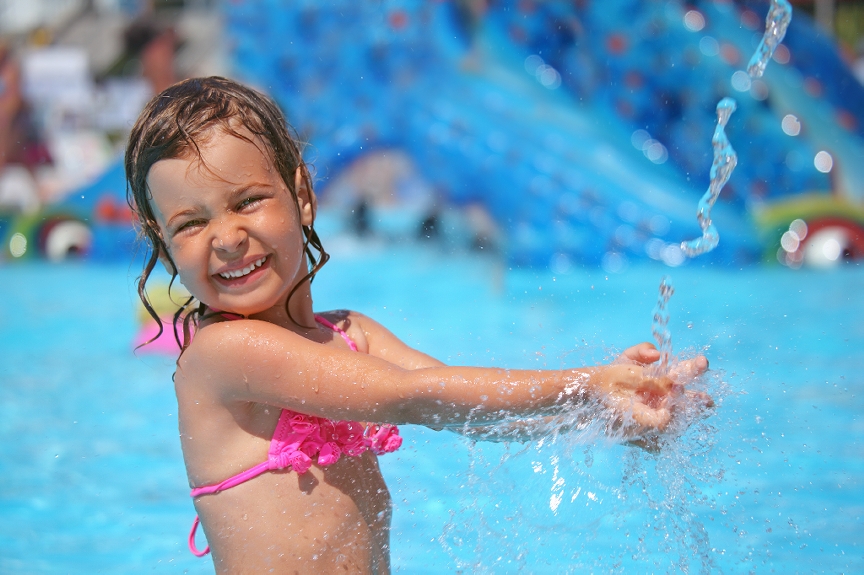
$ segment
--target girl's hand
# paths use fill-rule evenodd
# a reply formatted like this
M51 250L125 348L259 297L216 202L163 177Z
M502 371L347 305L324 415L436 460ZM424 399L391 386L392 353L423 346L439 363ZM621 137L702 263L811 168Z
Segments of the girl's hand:
M680 362L665 376L655 376L643 365L626 364L612 365L598 369L591 381L599 395L601 402L617 412L618 423L627 427L626 436L640 436L648 432L665 430L677 410L690 401L697 401L704 407L711 407L714 403L706 393L688 391L685 387L707 370L709 362L702 356L693 359ZM641 344L627 350L622 357L642 364L656 362L656 349L650 344Z
M708 369L709 364L706 358L700 355L693 359L680 362L670 368L669 376L678 383L685 384L703 374ZM652 342L643 342L625 350L618 359L618 363L626 363L633 362L643 365L648 365L654 363L660 359L660 353Z
M668 425L671 419L672 400L681 395L683 388L677 385L668 377L651 377L643 366L622 364L606 366L598 369L591 381L603 405L616 411L617 423L627 427L626 435L638 435L651 430L663 431Z
M685 386L694 379L702 375L709 368L709 362L705 357L700 355L690 360L681 361L670 368L668 375L675 383ZM649 365L658 361L660 357L660 353L652 342L643 342L625 350L618 359L618 363L628 363L633 362L643 365ZM698 401L706 407L713 407L713 401L707 394L684 389L684 395L688 401Z

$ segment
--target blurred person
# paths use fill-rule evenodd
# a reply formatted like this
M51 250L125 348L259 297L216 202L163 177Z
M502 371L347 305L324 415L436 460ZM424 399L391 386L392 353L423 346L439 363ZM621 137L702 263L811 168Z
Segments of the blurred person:
M17 117L23 106L20 83L20 69L17 63L13 58L11 50L6 43L0 40L0 171L7 162L12 152L12 145L14 140L13 131L13 126Z
M0 206L21 211L32 211L38 208L41 203L39 189L33 172L39 165L51 164L51 156L33 119L30 107L24 97L22 91L20 66L7 42L0 41Z
M173 28L160 25L150 17L144 17L129 25L124 34L125 50L128 56L140 59L142 76L150 83L154 93L159 93L177 81L175 69L175 51L177 47L177 37Z

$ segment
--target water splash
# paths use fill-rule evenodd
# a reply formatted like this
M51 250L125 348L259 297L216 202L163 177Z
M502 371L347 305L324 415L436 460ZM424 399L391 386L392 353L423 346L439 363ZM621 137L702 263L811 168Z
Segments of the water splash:
M766 17L766 27L763 37L748 64L747 71L750 77L757 78L762 76L769 60L784 37L792 16L792 8L787 0L772 0L770 9Z
M669 316L667 308L668 302L674 292L670 277L665 275L661 281L659 288L659 293L657 303L654 309L652 328L652 332L658 348L660 352L660 358L657 364L653 369L653 375L658 376L662 376L667 374L669 366L669 362L672 350L671 334L668 328Z
M710 172L710 182L708 190L699 201L697 212L697 219L703 232L702 236L693 240L682 242L681 249L685 255L691 258L713 250L719 244L719 235L710 218L710 212L719 195L721 190L728 180L737 163L737 155L731 145L725 133L725 127L731 115L736 109L737 105L734 99L725 96L716 106L718 121L712 140L714 157Z
M498 425L498 434L486 425L485 438L469 434L464 472L449 472L447 484L456 498L438 541L457 569L479 575L530 571L555 556L550 565L568 567L555 572L577 573L598 571L716 573L724 552L713 548L703 519L718 503L712 486L722 479L727 455L715 448L718 427L729 426L729 413L707 417L698 404L686 404L653 449L643 450L627 445L628 429L620 424L620 412L596 402L563 406L554 418L537 421L530 442L507 442L512 424L526 423L516 418ZM712 371L694 385L695 389L709 393L720 406L730 393L721 370ZM684 351L682 361L705 351L693 349ZM520 497L502 497L501 493L521 493Z

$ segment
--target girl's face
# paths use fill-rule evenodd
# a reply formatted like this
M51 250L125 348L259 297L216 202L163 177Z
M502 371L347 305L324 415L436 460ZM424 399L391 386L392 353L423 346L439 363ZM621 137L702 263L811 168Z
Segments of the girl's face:
M200 148L200 157L160 160L151 167L147 179L159 228L182 283L197 299L214 309L246 315L259 314L277 306L284 310L285 301L293 286L307 274L301 225L312 225L314 197L297 170L297 202L273 165L268 149L260 139L253 139L254 144L218 130Z

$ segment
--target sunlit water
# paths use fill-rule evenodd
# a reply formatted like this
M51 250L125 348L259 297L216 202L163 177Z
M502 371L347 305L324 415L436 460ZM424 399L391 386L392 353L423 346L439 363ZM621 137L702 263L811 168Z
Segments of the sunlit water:
M411 573L723 572L861 572L864 568L861 536L864 510L864 400L864 270L856 266L825 272L758 267L736 270L698 266L696 262L675 270L676 296L669 303L669 323L679 355L707 354L712 370L698 385L716 396L719 405L705 418L690 414L690 426L672 432L656 453L607 441L596 427L550 434L540 443L473 443L455 434L406 425L403 449L380 459L394 498L393 571ZM0 342L5 360L0 395L0 564L1 573L212 573L212 562L191 557L184 543L193 512L179 446L170 359L152 356L133 357L129 345L135 333L133 278L139 270L124 266L26 264L0 268ZM545 272L504 270L491 259L447 254L435 247L404 246L389 252L373 244L330 241L335 256L315 282L317 308L350 307L373 315L406 341L449 363L552 368L607 361L628 345L649 340L659 267L632 268L614 277L592 269L555 277Z

